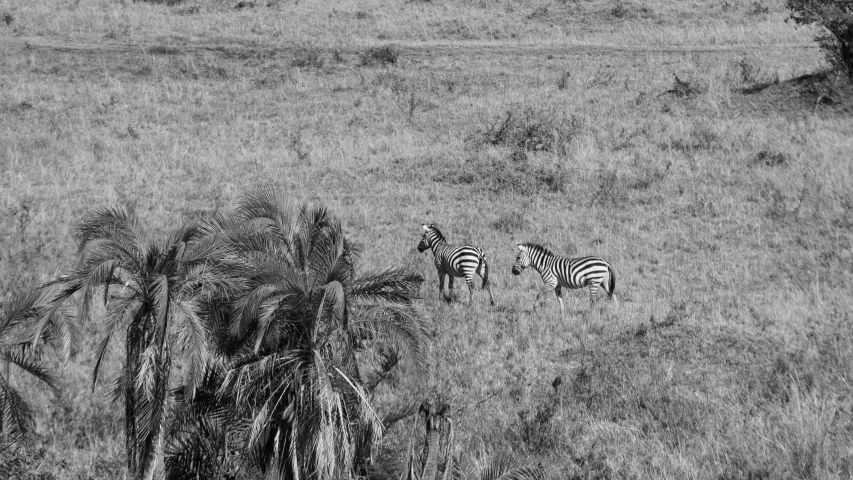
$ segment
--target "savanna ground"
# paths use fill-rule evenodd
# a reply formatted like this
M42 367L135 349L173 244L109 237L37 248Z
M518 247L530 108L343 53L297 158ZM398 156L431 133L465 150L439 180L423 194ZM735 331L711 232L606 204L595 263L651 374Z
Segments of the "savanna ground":
M474 1L256 2L188 1L171 6L100 0L0 2L0 299L48 279L74 262L73 228L84 213L109 204L134 207L154 236L184 220L231 207L236 197L251 186L271 183L292 197L333 207L370 266L414 265L425 274L422 308L434 324L432 369L417 387L388 388L376 400L381 410L402 396L438 392L453 405L457 449L473 464L500 454L543 464L551 478L851 478L853 474L853 311L851 235L853 226L853 125L849 85L833 76L799 77L820 72L824 65L810 30L793 28L780 1ZM56 364L63 389L56 398L15 379L40 409L28 456L4 461L33 478L117 478L125 474L121 411L106 395L109 381L90 389L91 353L104 328L96 319L80 326L82 343L72 361ZM530 307L541 281L533 271L516 278L509 273L519 241L540 242L563 254L600 254L616 266L618 303L604 301L591 310L585 292L568 291L565 319L552 295L536 313ZM464 287L451 306L439 300L431 254L417 254L421 223L434 221L453 243L471 242L488 252L497 307L478 289L470 307ZM385 432L389 451L404 442L407 426Z

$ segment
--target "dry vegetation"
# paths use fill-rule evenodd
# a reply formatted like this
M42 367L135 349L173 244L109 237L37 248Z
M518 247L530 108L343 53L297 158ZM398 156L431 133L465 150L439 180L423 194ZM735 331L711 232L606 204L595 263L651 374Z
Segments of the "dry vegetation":
M133 207L155 235L184 220L231 208L237 195L253 185L272 184L294 197L328 205L342 218L347 235L364 245L363 262L370 266L416 265L425 276L422 307L433 323L433 367L413 397L435 391L453 406L457 449L475 465L498 454L523 457L546 466L551 478L706 478L710 479L849 478L853 475L853 188L851 88L844 79L825 74L811 31L786 23L783 2L494 0L368 1L189 1L168 5L99 0L0 0L0 299L47 280L74 261L73 227L85 213L107 204ZM40 408L27 455L0 449L0 478L98 479L120 478L124 471L121 408L109 402L106 384L90 390L92 352L105 327L98 320L81 326L83 342L70 362L55 362L63 394L47 394L23 377L13 379ZM564 320L554 300L534 313L529 306L540 281L534 274L515 279L509 273L517 241L540 241L561 254L599 254L615 265L619 301L589 308L585 295L570 291ZM475 293L473 306L439 301L431 257L416 252L421 222L435 221L453 241L475 243L489 254L496 308ZM405 429L389 429L384 438L389 452L408 442ZM376 405L388 409L408 386L379 393Z

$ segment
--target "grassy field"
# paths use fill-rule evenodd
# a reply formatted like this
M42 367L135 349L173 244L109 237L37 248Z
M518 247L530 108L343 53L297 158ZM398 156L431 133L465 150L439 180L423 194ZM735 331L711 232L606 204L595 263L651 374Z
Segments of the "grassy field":
M801 77L824 68L810 31L788 25L782 1L562 1L556 0L308 1L191 1L172 6L101 0L0 0L0 215L0 302L74 264L73 228L86 212L107 205L133 206L154 236L182 221L231 207L237 195L254 185L273 184L293 197L333 207L370 266L414 265L424 274L423 309L434 324L432 369L415 394L438 392L452 404L459 451L474 465L500 454L543 464L551 478L847 479L853 477L853 162L853 113L850 86L832 77ZM82 347L68 363L56 362L64 393L56 399L15 378L40 409L31 451L18 467L34 478L109 479L124 475L121 409L105 398L109 381L90 390L91 352L104 327L96 320L81 326ZM567 291L564 319L553 295L534 313L531 304L542 280L532 271L515 278L510 273L518 241L539 242L564 255L596 254L608 259L616 269L618 302L603 301L591 309L585 292ZM464 287L450 306L440 300L431 254L416 249L425 222L435 222L452 243L472 243L487 251L497 306L479 289L468 306ZM390 430L384 440L391 451L408 432ZM391 405L401 392L389 389L377 398L378 405Z

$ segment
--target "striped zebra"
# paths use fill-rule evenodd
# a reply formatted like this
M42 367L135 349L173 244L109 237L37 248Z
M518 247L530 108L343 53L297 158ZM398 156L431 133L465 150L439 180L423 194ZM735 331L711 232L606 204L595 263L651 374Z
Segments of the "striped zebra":
M612 298L615 290L615 272L606 260L596 257L565 258L557 256L546 248L540 245L531 243L518 244L519 250L516 261L512 269L513 275L520 275L526 267L531 266L540 274L545 285L537 294L533 307L534 311L541 295L553 289L560 302L561 312L565 312L561 289L565 287L571 289L589 287L591 303L597 299L599 286Z
M484 253L478 248L471 246L450 246L440 231L433 224L427 225L421 225L425 231L417 248L421 253L431 247L433 253L439 281L439 291L447 302L451 303L453 286L455 277L464 277L469 289L469 305L473 299L475 273L482 278L482 287L488 291L491 305L495 304L488 279L488 266ZM449 276L448 287L449 295L444 294L444 280L446 275Z

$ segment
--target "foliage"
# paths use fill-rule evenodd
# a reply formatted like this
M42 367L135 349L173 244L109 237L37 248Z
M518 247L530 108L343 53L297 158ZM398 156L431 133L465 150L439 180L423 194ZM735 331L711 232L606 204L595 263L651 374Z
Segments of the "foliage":
M849 0L787 0L787 6L791 11L790 18L798 24L815 25L823 27L823 31L816 36L816 40L825 54L830 64L839 71L846 72L849 78L853 80L853 1Z
M511 109L487 124L479 135L485 143L492 145L504 145L520 149L524 151L554 151L565 153L566 144L582 129L581 119L574 116L565 116L563 113L547 109L540 109L526 108L519 112Z
M78 296L78 320L87 321L95 300L100 293L106 306L107 333L96 349L92 384L96 383L109 342L121 325L125 323L125 360L115 391L123 396L125 408L125 427L128 470L135 479L151 476L159 449L159 438L166 419L166 400L174 346L189 357L185 386L191 390L201 381L201 366L205 360L205 329L197 312L202 297L223 287L224 277L213 275L209 260L215 253L215 247L195 223L182 226L159 242L147 241L134 213L120 208L108 208L93 213L83 220L77 230L79 266L55 280L64 287L55 300L55 309ZM169 335L170 330L176 333L173 340Z
M412 425L405 450L389 457L380 457L376 467L371 471L371 478L380 479L433 480L543 480L545 476L542 467L530 464L518 465L513 458L505 456L497 456L490 461L483 462L481 468L472 468L464 462L462 455L454 454L455 444L455 435L450 406L437 395L415 406L419 415L411 420ZM415 408L405 408L386 422L386 426L413 416Z
M365 66L370 67L391 65L397 63L399 55L398 49L392 45L386 45L378 47L370 47L361 54L360 59L361 66Z
M41 361L39 353L21 330L28 321L44 316L48 310L45 292L33 289L17 296L2 306L2 315L0 315L0 357L3 367L0 373L0 433L4 442L10 442L9 448L20 442L24 436L32 427L32 409L29 404L13 386L10 367L14 365L18 369L37 379L56 391L56 381L46 365Z
M228 365L222 376L209 368L204 394L188 400L186 393L180 392L167 465L170 478L193 478L233 468L259 472L277 478L349 478L369 456L371 446L381 437L383 427L369 400L370 392L390 370L409 360L417 372L426 363L425 327L413 301L423 279L419 274L400 268L357 273L358 250L344 237L340 223L325 208L302 206L295 215L273 189L255 189L241 199L234 214L214 217L204 225L208 234L227 245L221 269L245 280L240 290L230 293L230 303L222 302L207 316L219 352ZM236 459L226 458L231 448L240 453Z

